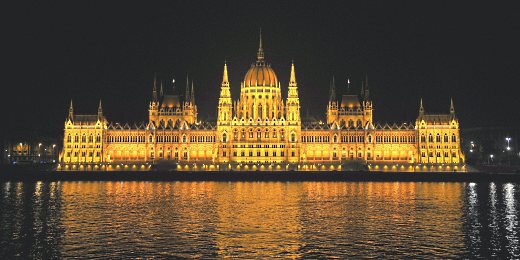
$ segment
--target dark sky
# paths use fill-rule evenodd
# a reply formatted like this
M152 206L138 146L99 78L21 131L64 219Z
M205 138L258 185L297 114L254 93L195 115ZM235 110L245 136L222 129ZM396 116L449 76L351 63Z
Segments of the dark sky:
M215 115L224 59L228 61L233 99L237 98L241 81L250 65L256 58L259 27L263 32L265 57L273 66L286 94L291 59L295 61L303 115L307 112L324 118L330 78L334 75L340 92L345 90L347 75L351 75L353 90L358 91L362 79L368 74L375 111L375 120L382 122L413 121L417 114L419 99L423 96L426 112L449 112L449 98L454 98L456 110L463 128L478 126L518 126L520 119L519 98L520 26L517 9L505 4L477 5L473 2L437 1L414 3L393 1L352 3L321 1L310 3L283 1L264 2L236 1L171 1L167 6L157 3L136 5L127 3L87 2L80 3L70 1L6 7L3 43L7 68L1 97L3 134L8 135L21 130L53 135L61 134L70 99L74 101L76 113L95 113L99 98L103 100L105 112L110 121L125 122L147 121L147 112L154 72L170 89L173 76L177 81L177 89L183 89L187 72L194 81L200 118L211 118Z

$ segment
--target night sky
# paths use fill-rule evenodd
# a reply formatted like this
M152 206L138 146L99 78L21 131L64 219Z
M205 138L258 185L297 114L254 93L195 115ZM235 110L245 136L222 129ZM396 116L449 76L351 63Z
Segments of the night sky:
M187 73L194 81L199 118L214 120L216 111L224 60L228 63L233 99L238 99L240 83L251 63L256 60L259 28L262 28L266 60L273 66L286 96L291 59L294 59L303 115L308 113L324 119L330 79L335 76L339 95L345 91L347 76L351 75L352 89L358 93L362 81L367 73L374 103L375 122L398 122L415 121L420 100L423 96L426 112L449 113L449 97L453 97L462 128L481 126L519 126L520 42L518 38L520 27L517 9L507 5L443 2L408 4L393 1L352 3L316 1L312 4L284 1L263 2L180 1L176 3L140 5L88 1L83 3L57 2L4 8L4 61L7 66L1 95L2 117L2 135L25 132L56 136L62 133L70 99L73 99L75 111L80 114L95 113L100 98L106 115L111 122L146 122L154 72L170 89L172 78L176 79L176 91L184 90Z

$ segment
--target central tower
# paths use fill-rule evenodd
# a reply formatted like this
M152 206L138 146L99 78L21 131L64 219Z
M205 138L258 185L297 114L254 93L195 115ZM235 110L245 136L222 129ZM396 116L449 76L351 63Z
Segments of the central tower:
M255 170L287 170L296 167L300 159L301 129L300 108L294 63L291 64L291 72L289 82L287 100L282 99L281 85L275 72L265 60L261 31L257 53L256 62L252 63L240 85L240 97L231 104L230 84L228 78L228 67L225 63L219 101L217 128L218 141L216 161L221 164L222 169Z
M264 53L262 45L262 36L260 32L259 47L257 54L257 61L253 63L247 72L241 85L240 97L236 106L236 114L237 118L247 120L252 119L255 121L269 119L279 119L283 116L284 106L282 100L280 84L274 71L264 58Z

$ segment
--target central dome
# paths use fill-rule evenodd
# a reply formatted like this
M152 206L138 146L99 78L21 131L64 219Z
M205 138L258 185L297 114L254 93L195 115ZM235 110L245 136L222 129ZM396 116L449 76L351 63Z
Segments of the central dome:
M256 63L252 64L250 68L247 72L244 79L244 86L277 86L278 81L276 75L274 71L269 64L265 63L264 58L264 54L262 44L262 39L260 31L260 36L259 47L257 55L257 59Z
M247 72L244 79L244 86L276 86L278 81L275 73L273 69L269 65L262 62L258 62L252 65L250 69Z

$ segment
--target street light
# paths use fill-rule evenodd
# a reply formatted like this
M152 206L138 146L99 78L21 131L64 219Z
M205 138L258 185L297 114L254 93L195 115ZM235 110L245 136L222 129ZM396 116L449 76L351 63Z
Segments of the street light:
M509 152L511 150L510 143L511 139L510 137L506 137L507 145L506 150L508 151L507 155L508 159L508 165L510 165L511 164Z

